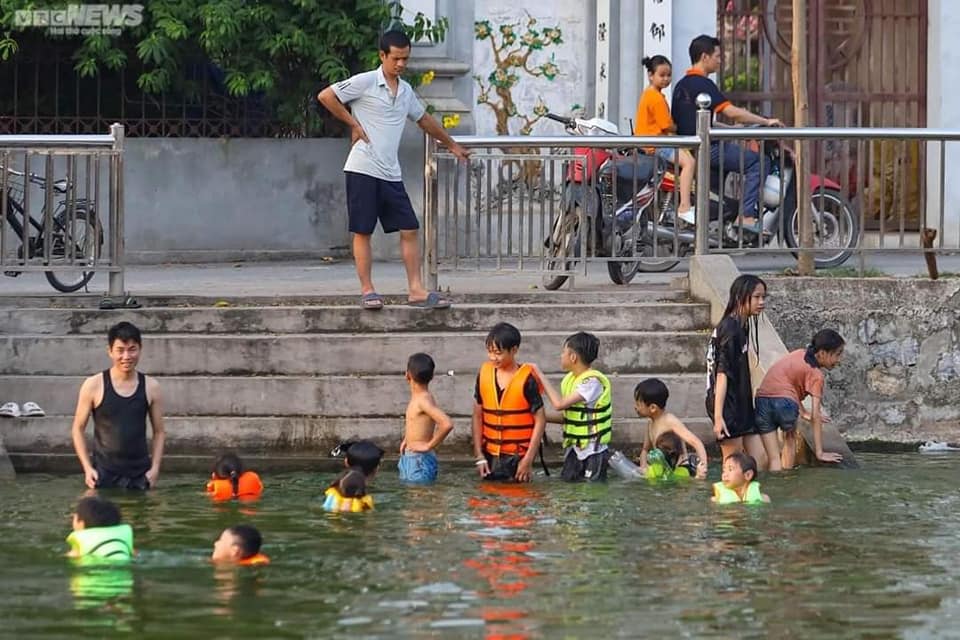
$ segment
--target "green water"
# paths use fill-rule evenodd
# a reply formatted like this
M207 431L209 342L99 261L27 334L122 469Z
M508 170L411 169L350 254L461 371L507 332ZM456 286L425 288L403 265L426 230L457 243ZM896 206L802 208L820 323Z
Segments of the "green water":
M367 514L325 514L317 506L329 474L267 475L265 498L252 505L213 505L202 493L203 477L163 475L161 489L147 495L112 494L135 529L139 556L131 568L102 572L75 569L62 556L71 507L82 492L81 478L26 475L0 489L0 636L17 638L133 636L140 638L419 638L741 637L814 638L960 637L960 491L957 484L959 456L864 454L862 471L807 469L762 480L774 503L760 508L711 506L707 482L658 487L613 480L605 486L567 484L540 477L529 487L479 486L469 468L446 469L436 487L400 487L394 470L386 467L374 483L378 510ZM216 570L205 561L221 528L239 521L252 521L262 530L273 564L266 568Z

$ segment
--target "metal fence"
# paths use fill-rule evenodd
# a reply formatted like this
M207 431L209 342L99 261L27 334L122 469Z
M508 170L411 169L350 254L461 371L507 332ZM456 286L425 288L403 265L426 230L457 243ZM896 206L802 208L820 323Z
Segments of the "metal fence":
M0 269L9 277L22 273L44 272L51 284L60 291L69 292L83 289L97 271L109 272L109 295L124 294L123 166L124 126L115 123L107 135L20 135L0 136L0 208L5 214L0 231Z
M799 254L800 237L795 152L801 145L807 158L813 158L807 179L813 239L809 247L818 268L839 266L855 255L862 271L864 254L889 251L960 253L960 219L946 216L949 182L945 170L950 144L960 141L960 131L921 129L791 128L744 128L710 125L710 110L700 110L696 137L573 136L545 137L457 136L456 141L473 152L470 162L463 164L428 140L425 153L424 272L433 287L440 269L541 272L550 285L588 271L590 264L605 265L615 283L639 271L666 271L695 253ZM674 164L650 152L652 148L687 149L697 158L695 188L695 225L677 217L679 179ZM936 229L938 239L927 249L921 245L924 229ZM928 184L918 184L917 175L927 175Z

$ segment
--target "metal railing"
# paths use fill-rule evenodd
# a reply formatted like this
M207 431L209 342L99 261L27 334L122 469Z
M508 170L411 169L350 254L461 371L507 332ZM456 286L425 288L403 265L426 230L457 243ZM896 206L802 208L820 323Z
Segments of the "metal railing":
M3 214L0 236L0 270L9 276L25 272L44 272L53 286L62 291L74 291L85 287L95 272L109 272L109 295L124 294L124 189L123 170L124 126L113 124L108 135L0 135L0 210Z
M960 204L946 202L950 184L945 170L949 144L960 142L960 130L865 128L747 128L711 126L711 111L699 110L697 136L634 137L630 136L457 136L456 141L474 152L469 164L460 162L429 140L425 148L424 219L424 272L430 286L435 286L440 269L488 271L530 270L552 275L587 274L588 264L639 263L642 270L666 270L695 253L798 254L800 239L792 150L802 144L808 161L813 241L809 247L818 267L837 266L856 254L862 273L865 255L879 252L960 253L960 218L945 215ZM643 183L629 186L636 200L617 192L617 167L572 181L571 167L588 163L590 150L617 149L627 163L654 162L656 166L649 183L654 193L649 204L637 203ZM664 187L677 182L673 167L639 150L650 147L687 148L698 158L696 169L696 223L693 227L676 220L677 189ZM559 217L569 214L576 218L579 241L576 254L551 255L550 242ZM631 236L614 237L621 231L602 222L626 203L634 220ZM751 222L749 174L759 180L757 224ZM580 200L586 204L571 213L571 190L597 195ZM920 245L924 229L937 230L937 241L930 247ZM630 252L616 254L615 249L632 243Z

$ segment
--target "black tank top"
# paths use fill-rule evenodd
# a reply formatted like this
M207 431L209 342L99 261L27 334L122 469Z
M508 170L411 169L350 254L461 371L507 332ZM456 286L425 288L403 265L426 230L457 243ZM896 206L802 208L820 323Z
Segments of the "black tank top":
M146 419L148 412L148 404L144 374L138 372L138 384L134 393L129 397L120 396L113 387L109 370L103 371L103 396L101 404L93 409L95 446L94 455L97 466L116 474L127 477L136 477L145 473L151 467L146 438Z

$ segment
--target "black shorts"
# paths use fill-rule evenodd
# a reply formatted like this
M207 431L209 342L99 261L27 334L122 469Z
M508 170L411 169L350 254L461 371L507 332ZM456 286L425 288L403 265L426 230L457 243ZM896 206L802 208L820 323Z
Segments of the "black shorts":
M567 451L560 477L566 482L595 481L603 481L607 480L608 463L611 453L609 449L591 455L581 461L572 448Z
M419 230L419 223L402 182L393 182L354 172L345 172L349 228L349 232L367 235L374 233L378 219L385 234L402 230Z
M136 474L131 476L119 474L101 467L95 464L98 477L96 488L116 488L145 491L151 487L146 477L145 473Z
M730 435L726 437L719 438L718 441L743 437L749 435L756 435L757 433L754 416L751 410L747 416L745 412L736 412L741 415L736 415L725 406L724 409L724 420L727 430ZM713 402L712 398L708 395L705 404L706 412L712 424L714 420Z
M484 479L489 481L510 482L514 481L521 458L519 455L507 455L495 456L485 453L484 456L487 460L490 472Z

